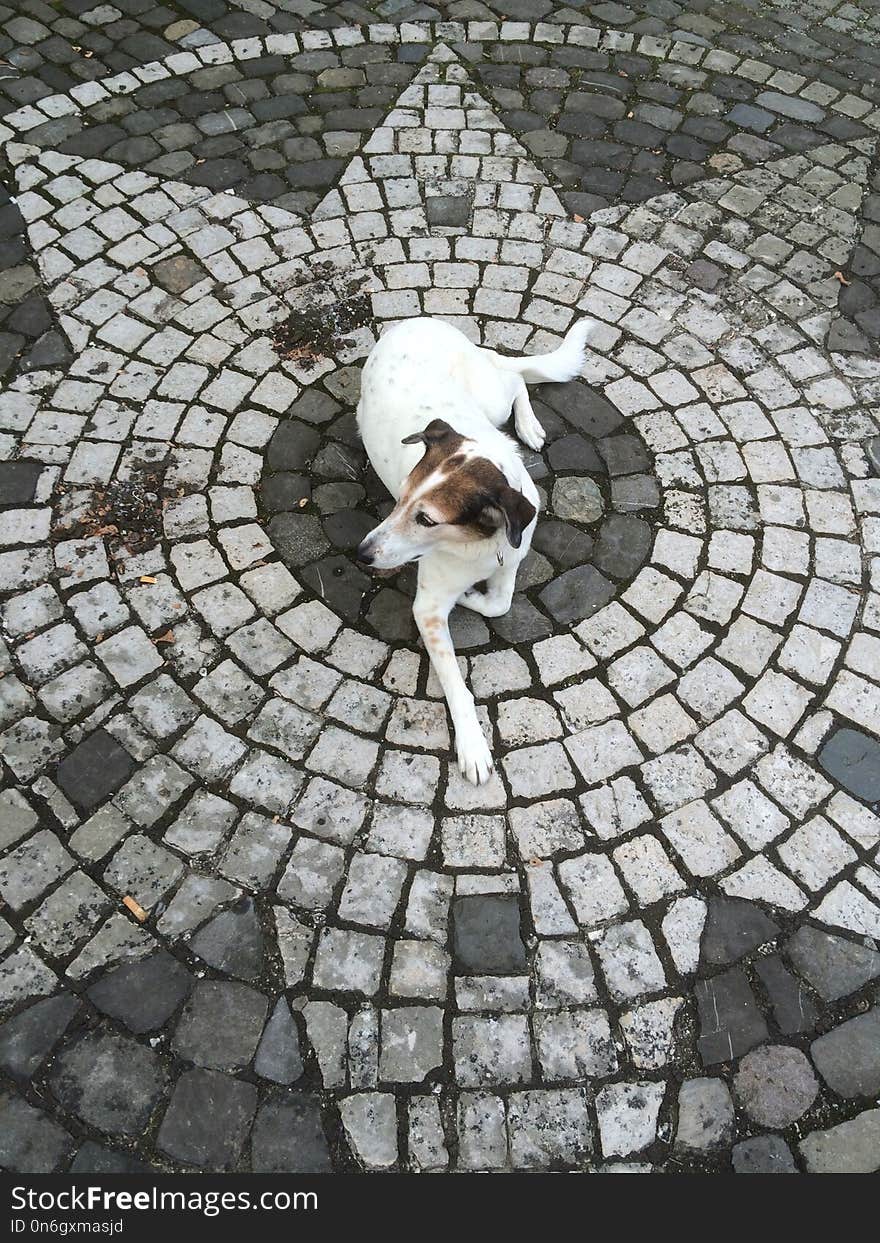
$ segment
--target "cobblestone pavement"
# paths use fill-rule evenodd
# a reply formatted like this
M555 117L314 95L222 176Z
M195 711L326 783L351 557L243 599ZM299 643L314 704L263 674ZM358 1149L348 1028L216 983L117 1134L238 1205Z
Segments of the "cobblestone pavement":
M876 171L880 13L866 4L498 3L326 5L311 2L27 3L0 10L0 129L11 197L2 208L0 455L0 850L0 1165L11 1170L515 1170L867 1172L880 1168L880 388ZM455 638L499 762L488 787L466 786L450 763L447 712L411 628L408 579L369 580L349 554L387 505L353 432L360 363L383 324L420 312L450 317L475 339L514 352L549 349L577 316L593 321L584 380L534 390L548 445L528 460L546 507L508 617L454 616Z

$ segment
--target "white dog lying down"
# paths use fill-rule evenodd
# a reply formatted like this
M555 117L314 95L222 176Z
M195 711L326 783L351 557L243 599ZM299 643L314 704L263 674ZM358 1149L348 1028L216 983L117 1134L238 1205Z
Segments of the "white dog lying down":
M499 430L513 411L516 433L529 448L540 450L545 435L529 401L526 383L569 380L581 372L589 322L577 322L554 353L513 359L473 345L459 330L440 320L417 318L396 324L376 343L364 367L357 422L370 463L397 501L392 513L361 542L356 555L361 564L384 571L418 560L418 585L412 612L453 716L459 770L476 785L488 780L494 763L454 652L447 619L456 602L488 617L502 616L511 605L518 565L529 550L537 518L538 494L513 440ZM474 588L486 579L485 594Z

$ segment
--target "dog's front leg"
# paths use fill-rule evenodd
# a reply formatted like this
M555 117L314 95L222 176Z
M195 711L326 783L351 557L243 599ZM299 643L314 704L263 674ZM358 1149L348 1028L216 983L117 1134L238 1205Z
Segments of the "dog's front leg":
M414 605L414 617L447 702L452 717L459 768L463 776L473 784L480 785L489 780L493 766L492 756L479 722L473 697L463 678L455 655L448 624L448 616L456 597L435 592L423 584L421 574Z

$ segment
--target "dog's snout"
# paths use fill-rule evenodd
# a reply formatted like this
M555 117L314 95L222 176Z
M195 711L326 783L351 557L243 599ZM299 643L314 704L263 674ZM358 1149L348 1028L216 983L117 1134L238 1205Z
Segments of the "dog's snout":
M363 540L358 546L355 555L358 562L364 565L372 565L374 558L374 554L368 544L367 540Z

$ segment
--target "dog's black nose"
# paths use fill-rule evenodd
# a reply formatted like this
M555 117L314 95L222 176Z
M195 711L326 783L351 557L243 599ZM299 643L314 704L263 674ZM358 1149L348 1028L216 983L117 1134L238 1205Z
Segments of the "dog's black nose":
M355 554L357 561L364 565L368 565L372 564L374 558L373 554L369 549L364 540L358 547Z

